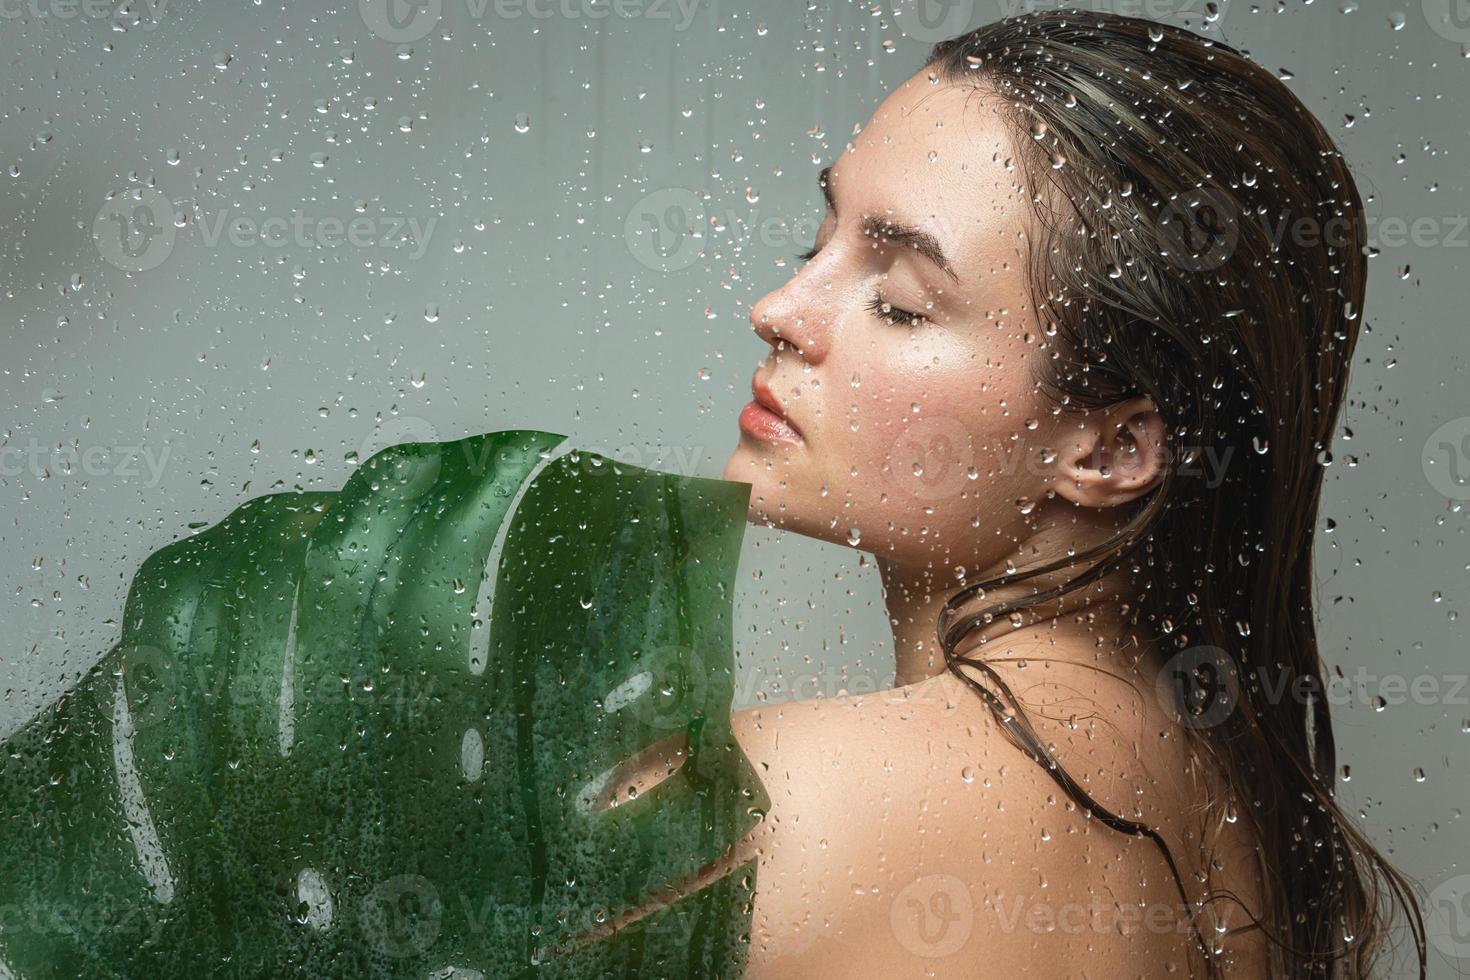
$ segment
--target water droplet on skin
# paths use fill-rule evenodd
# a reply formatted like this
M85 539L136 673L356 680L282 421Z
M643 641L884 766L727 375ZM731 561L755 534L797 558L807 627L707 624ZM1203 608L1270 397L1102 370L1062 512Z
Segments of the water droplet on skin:
M961 778L964 783L972 783L976 777L974 766L965 766L961 772Z
M849 528L849 529L847 542L851 545L857 545L860 540L861 533L860 529L856 527Z

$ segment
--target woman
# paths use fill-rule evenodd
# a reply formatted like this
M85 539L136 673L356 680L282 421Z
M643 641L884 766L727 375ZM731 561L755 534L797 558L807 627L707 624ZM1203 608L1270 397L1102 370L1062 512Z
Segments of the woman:
M1281 82L1225 45L1151 22L1089 12L1019 16L941 43L820 176L828 211L803 269L753 307L752 325L772 350L756 373L725 478L752 483L749 519L869 550L877 556L894 634L896 689L874 697L802 702L737 713L736 733L772 795L772 810L750 846L760 855L748 976L1368 976L1398 904L1407 913L1423 975L1424 937L1408 881L1388 865L1334 803L1334 747L1314 629L1310 554L1322 476L1356 341L1365 280L1362 205L1348 169L1326 132Z

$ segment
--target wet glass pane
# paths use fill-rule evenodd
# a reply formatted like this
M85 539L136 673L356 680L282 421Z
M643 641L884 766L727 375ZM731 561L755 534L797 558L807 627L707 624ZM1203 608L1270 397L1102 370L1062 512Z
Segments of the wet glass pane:
M1470 968L1470 685L1464 625L1470 420L1458 287L1470 260L1464 111L1470 20L1461 0L1262 2L1239 0L897 0L764 4L709 0L389 0L222 3L0 0L0 365L9 395L0 435L0 978L230 976L559 977L1456 976Z

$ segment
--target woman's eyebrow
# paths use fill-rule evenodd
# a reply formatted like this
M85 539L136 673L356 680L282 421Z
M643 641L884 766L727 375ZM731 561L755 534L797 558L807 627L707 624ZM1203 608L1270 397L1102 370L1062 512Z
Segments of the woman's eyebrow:
M865 235L891 243L909 246L932 262L958 284L960 280L939 242L934 236L910 225L895 221L882 219L872 216L864 216L861 229ZM828 209L835 216L837 211L832 178L832 166L829 165L819 172L818 181Z
M818 173L818 182L828 210L835 215L837 210L834 194L831 185L831 176L832 166L828 165Z
M957 284L961 281L936 238L928 233L906 224L872 216L865 216L862 221L862 230L865 235L894 244L907 245L928 259L944 272Z

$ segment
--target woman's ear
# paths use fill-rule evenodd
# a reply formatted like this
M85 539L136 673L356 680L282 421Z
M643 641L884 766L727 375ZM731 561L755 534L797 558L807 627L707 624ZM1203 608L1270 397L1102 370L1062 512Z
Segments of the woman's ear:
M1163 480L1167 465L1164 422L1149 398L1140 396L1091 412L1077 423L1077 427L1066 431L1063 443L1058 452L1053 488L1058 495L1082 506L1098 508L1117 506L1137 499L1155 488Z

